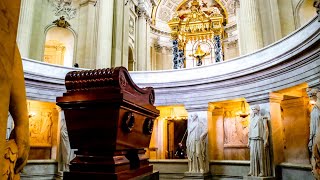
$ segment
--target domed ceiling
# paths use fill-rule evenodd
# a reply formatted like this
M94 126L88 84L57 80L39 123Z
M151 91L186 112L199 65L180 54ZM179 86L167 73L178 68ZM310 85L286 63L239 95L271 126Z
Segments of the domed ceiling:
M157 28L167 31L171 31L167 24L168 21L172 18L174 14L177 10L179 11L188 10L189 7L192 0L161 0L156 9L155 17L152 18L155 20L155 24ZM200 0L200 4L201 3L203 8L218 8L223 16L226 18L235 14L235 7L237 0Z

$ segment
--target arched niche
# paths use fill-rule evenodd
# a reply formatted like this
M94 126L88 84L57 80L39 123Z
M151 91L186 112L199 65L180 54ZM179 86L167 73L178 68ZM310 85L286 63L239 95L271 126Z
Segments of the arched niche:
M76 37L75 33L72 29L68 28L64 28L58 27L53 25L46 28L45 35L45 40L43 44L43 61L46 62L53 64L64 65L62 66L72 67L75 61L74 61L76 49Z
M295 19L296 27L298 28L304 25L308 22L314 17L316 16L316 11L313 5L314 0L300 0L295 9Z

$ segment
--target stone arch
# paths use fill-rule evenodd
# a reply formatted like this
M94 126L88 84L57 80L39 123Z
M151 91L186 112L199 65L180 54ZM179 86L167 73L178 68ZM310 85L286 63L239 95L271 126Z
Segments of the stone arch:
M77 41L77 35L75 31L71 28L70 27L64 28L59 27L53 24L46 26L44 33L45 37L42 44L42 60L45 61L47 60L44 58L48 58L48 53L47 55L45 54L48 49L48 46L54 45L54 44L58 45L59 43L63 46L65 46L64 60L63 63L54 63L65 66L72 67L73 65L76 61ZM48 45L46 50L46 43Z
M298 28L302 26L312 19L315 15L316 17L316 11L313 5L314 0L300 0L294 9L294 16L296 28Z

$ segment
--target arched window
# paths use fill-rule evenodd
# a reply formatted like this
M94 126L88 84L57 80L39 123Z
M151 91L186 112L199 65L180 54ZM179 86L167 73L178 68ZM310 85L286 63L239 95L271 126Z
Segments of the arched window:
M47 32L44 47L44 52L43 61L48 63L61 65L65 66L72 67L74 60L75 39L74 35L71 30L67 29L68 28L55 27L51 27Z

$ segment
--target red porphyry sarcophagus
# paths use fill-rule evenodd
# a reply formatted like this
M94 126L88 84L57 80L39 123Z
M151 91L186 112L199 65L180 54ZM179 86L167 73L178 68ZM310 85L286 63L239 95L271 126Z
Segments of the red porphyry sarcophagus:
M65 81L67 92L63 94L63 97L57 97L57 104L64 111L71 147L73 149L78 149L76 158L71 161L70 172L65 172L64 178L68 179L79 178L102 179L100 178L117 179L128 179L148 173L152 172L152 166L149 165L144 149L149 146L153 125L154 119L159 116L159 112L154 105L155 96L153 88L149 87L145 88L139 88L132 80L127 70L123 67L116 67L118 68L91 70L69 72L66 76Z

